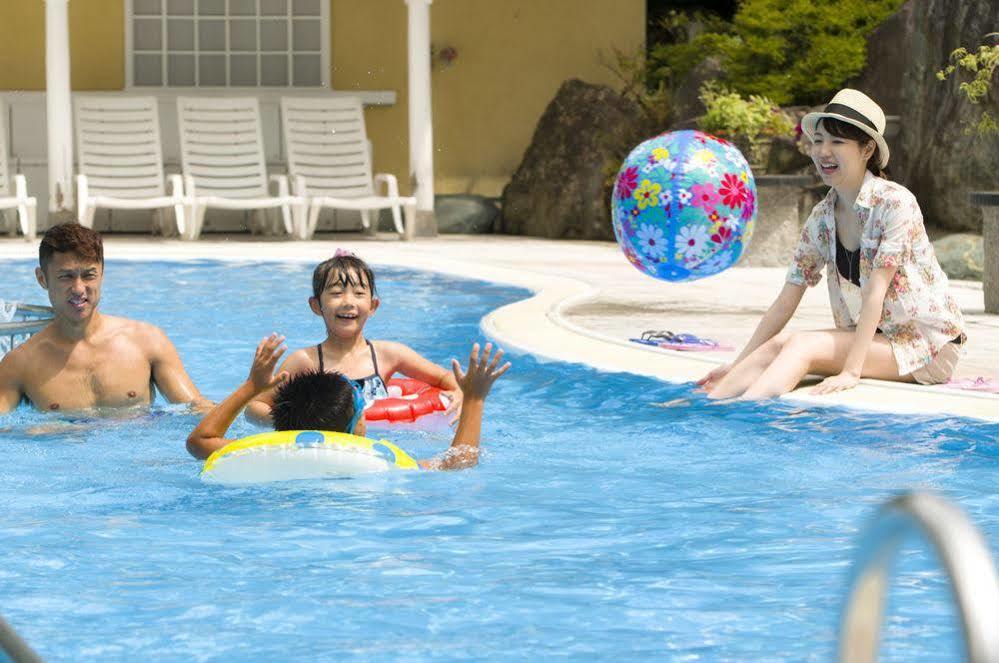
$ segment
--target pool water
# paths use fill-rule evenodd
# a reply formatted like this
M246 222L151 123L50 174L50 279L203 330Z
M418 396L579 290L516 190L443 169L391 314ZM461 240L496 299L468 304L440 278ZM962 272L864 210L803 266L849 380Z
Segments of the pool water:
M487 403L481 466L455 473L400 473L345 480L231 488L201 484L198 462L186 456L184 440L198 418L164 402L124 420L61 424L25 408L0 418L4 456L0 477L0 612L47 660L254 660L537 660L548 655L588 660L827 661L833 657L838 615L857 532L878 504L902 488L935 489L964 507L993 544L999 540L999 498L993 488L999 464L999 426L957 418L899 417L830 409L803 410L787 403L716 405L693 394L690 387L518 355ZM285 333L294 349L322 340L322 322L309 312L310 265L110 262L105 280L102 311L152 321L172 337L193 378L207 396L219 400L246 376L256 342L271 331ZM369 324L369 337L404 341L439 364L466 355L484 313L526 296L523 290L413 271L377 269L382 306ZM962 651L946 584L925 547L907 545L890 601L884 661L955 660ZM1 262L6 297L44 303L27 262ZM447 447L449 435L409 430L391 437L415 456L428 458ZM260 431L240 418L234 435Z

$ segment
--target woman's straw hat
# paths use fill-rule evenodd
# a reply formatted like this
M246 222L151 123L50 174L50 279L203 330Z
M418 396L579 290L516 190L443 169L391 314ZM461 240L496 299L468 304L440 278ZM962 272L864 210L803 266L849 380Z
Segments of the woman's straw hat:
M889 160L889 149L883 135L885 130L886 122L885 114L879 105L862 92L847 88L838 92L822 111L809 113L802 118L801 123L802 132L811 140L817 125L822 118L831 117L857 127L869 135L877 144L880 157L880 168L885 168Z

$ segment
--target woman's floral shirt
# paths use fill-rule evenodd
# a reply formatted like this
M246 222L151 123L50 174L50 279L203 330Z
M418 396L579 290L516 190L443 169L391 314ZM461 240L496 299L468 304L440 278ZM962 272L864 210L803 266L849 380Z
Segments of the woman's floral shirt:
M897 268L885 296L879 328L889 340L901 376L907 374L929 363L944 345L962 335L964 327L963 317L955 300L948 292L948 279L940 267L926 233L920 209L914 195L901 185L875 176L868 171L854 206L861 228L860 281L863 288L873 269L893 266ZM854 328L856 323L844 298L835 261L835 189L831 189L825 199L815 206L805 224L787 276L787 282L799 285L815 286L821 279L823 266L827 269L830 301L836 326L843 329Z

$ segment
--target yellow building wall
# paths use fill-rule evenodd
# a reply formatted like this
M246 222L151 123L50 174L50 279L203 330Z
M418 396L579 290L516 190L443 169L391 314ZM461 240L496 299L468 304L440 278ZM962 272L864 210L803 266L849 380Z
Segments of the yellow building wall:
M541 114L564 79L579 78L593 83L616 84L613 75L604 65L614 47L631 52L644 44L645 0L435 0L431 6L432 43L438 51L450 45L458 54L449 68L435 59L432 76L436 178L438 193L474 193L498 195L523 156ZM368 133L375 146L375 170L397 173L402 191L409 193L407 97L407 12L405 0L331 0L331 81L334 89L396 90L396 105L367 109ZM77 90L115 90L124 88L124 0L69 0L72 89ZM44 0L0 0L0 90L43 90L45 85L44 44Z
M124 0L69 0L69 16L71 72L71 84L74 90L121 90L125 83L124 52ZM0 90L45 90L45 0L0 0Z
M450 45L458 54L449 68L435 59L432 74L436 186L439 193L475 193L498 196L522 158L541 114L564 79L580 78L588 82L616 85L615 77L602 63L611 61L613 47L632 53L645 44L645 0L435 0L431 6L431 40L437 52ZM368 110L369 132L374 143L376 167L399 174L400 185L408 189L406 54L406 7L403 0L332 0L332 82L334 89L395 89L398 95L395 107Z

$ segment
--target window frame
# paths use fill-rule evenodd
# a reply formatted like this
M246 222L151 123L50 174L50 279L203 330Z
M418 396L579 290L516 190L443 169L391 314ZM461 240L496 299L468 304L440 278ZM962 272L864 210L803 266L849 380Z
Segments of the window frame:
M331 56L330 12L330 0L319 0L320 8L319 20L320 24L320 85L294 85L293 80L293 69L289 73L289 84L285 86L267 86L258 84L253 86L217 85L171 86L166 77L161 85L136 85L134 78L134 59L133 8L134 0L123 0L124 8L125 37L124 44L125 74L125 90L132 92L144 92L152 94L159 92L179 91L218 92L229 90L266 90L285 91L330 90ZM166 4L168 0L162 0L163 6L161 17L163 24L163 36L164 72L170 52L167 47L166 38ZM285 52L289 59L289 63L293 63L293 45L290 38ZM222 19L226 27L226 43L229 38L229 14ZM228 82L230 75L228 65L228 58L233 52L226 50L226 77ZM198 0L194 0L194 17L198 16ZM259 0L257 0L257 13L253 16L259 21ZM294 0L287 0L290 11ZM195 29L195 41L199 37ZM258 43L257 54L261 51ZM258 63L258 82L260 71ZM197 58L195 64L196 69L198 65Z

